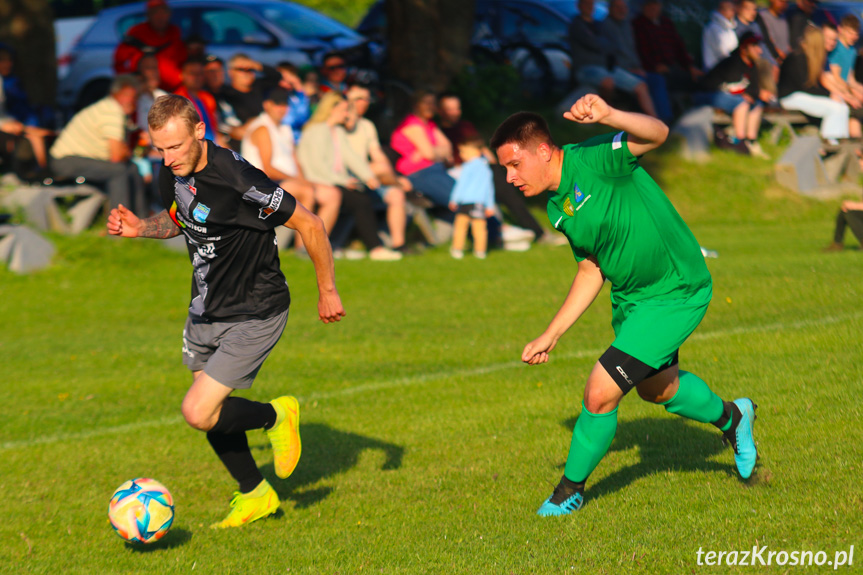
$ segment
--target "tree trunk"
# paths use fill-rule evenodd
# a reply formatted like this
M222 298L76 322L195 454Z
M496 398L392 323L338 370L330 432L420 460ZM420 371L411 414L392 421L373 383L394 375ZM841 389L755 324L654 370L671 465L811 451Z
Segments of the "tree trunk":
M439 92L445 89L468 61L474 18L475 0L386 0L386 10L388 26L388 70L392 78L407 85L412 89Z
M15 52L15 71L19 77L32 105L54 107L56 103L57 76L53 16L49 0L0 0L0 41L12 47Z

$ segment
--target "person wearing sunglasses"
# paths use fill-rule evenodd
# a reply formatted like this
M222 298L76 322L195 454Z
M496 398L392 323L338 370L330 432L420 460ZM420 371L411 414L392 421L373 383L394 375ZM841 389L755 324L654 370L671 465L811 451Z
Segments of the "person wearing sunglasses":
M320 70L320 83L319 90L321 94L331 91L335 91L345 93L348 87L347 81L347 67L344 59L339 54L330 54L325 56Z

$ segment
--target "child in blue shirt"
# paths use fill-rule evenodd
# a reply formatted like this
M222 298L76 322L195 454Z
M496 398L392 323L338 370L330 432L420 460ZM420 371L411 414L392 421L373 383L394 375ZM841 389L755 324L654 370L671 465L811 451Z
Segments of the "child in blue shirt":
M488 234L486 218L494 215L494 198L493 175L490 167L482 152L485 144L480 137L467 139L457 147L463 162L460 173L452 190L449 205L450 209L456 212L451 250L452 257L459 259L463 258L468 228L472 230L474 254L478 259L485 259L487 250Z

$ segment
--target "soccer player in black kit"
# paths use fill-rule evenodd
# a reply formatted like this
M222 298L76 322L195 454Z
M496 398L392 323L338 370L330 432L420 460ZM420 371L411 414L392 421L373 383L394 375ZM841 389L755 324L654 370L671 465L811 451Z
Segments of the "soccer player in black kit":
M184 233L193 270L190 308L183 335L183 362L193 373L193 382L182 403L182 413L188 425L205 432L213 449L238 484L227 518L211 526L215 528L238 527L274 513L280 505L278 496L259 471L248 446L246 430L265 428L273 447L276 475L286 479L297 465L301 451L298 402L293 396L283 396L265 404L230 395L236 389L249 389L262 364L284 331L291 297L281 270L274 228L284 225L300 233L315 269L319 293L318 314L323 323L339 321L345 314L336 286L331 246L322 222L264 174L229 149L220 148L204 138L205 126L192 103L181 96L169 95L156 100L147 119L152 143L163 159L158 188L168 210L142 220L121 204L110 212L107 225L110 234L125 237L171 238Z

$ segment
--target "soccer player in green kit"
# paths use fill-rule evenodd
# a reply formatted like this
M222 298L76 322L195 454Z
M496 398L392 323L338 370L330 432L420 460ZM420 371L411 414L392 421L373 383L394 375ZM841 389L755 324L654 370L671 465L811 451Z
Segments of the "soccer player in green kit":
M678 369L678 349L701 321L712 297L712 281L696 239L658 185L638 163L639 156L660 146L668 136L668 126L650 116L616 110L595 94L588 94L574 103L564 118L580 123L599 123L618 131L558 149L542 116L527 112L516 113L500 125L490 141L511 182L528 197L549 191L547 210L552 225L568 238L579 269L567 297L543 334L525 346L521 359L530 365L545 363L561 336L577 321L598 295L606 278L611 282L613 342L592 369L585 387L582 409L576 423L563 477L551 496L538 509L539 516L563 515L582 508L585 482L609 448L616 432L618 404L633 387L643 400L664 406L669 412L718 427L733 447L737 469L743 479L751 476L757 456L752 430L756 406L748 397L724 402L697 375Z

